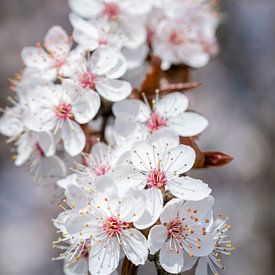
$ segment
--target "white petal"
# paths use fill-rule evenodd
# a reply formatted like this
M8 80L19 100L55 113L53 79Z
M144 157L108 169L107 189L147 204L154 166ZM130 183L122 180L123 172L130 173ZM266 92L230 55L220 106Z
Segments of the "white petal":
M185 50L183 54L185 57L185 63L190 66L194 68L200 68L206 65L208 62L210 58L209 54L205 52L202 50L200 45L196 48L197 47L193 44L191 44L189 48L185 47Z
M142 216L145 209L146 199L145 195L142 191L138 190L131 189L126 193L121 201L120 206L120 219L126 222L133 222L137 220Z
M133 224L139 229L144 229L149 227L153 225L158 219L162 210L163 206L163 195L162 193L159 189L155 188L151 188L143 191L146 197L146 205L145 210L143 214L140 219L139 219Z
M109 78L116 79L121 77L126 73L127 69L127 62L122 54L118 53L117 54L117 61L115 65L111 68L109 72L106 73L106 76Z
M68 204L69 206L70 204L71 208L82 209L86 207L88 203L88 201L85 193L81 188L81 187L75 184L68 184L65 194Z
M96 83L96 89L99 94L106 99L112 102L120 101L126 98L131 94L132 90L131 84L127 82L122 80L110 79L104 78Z
M88 36L96 40L99 38L98 31L95 25L94 25L88 21L83 19L74 13L70 13L69 18L71 23L74 28L75 29L84 33Z
M215 200L211 195L200 201L187 201L184 205L185 210L189 208L194 209L197 211L196 217L200 218L198 219L200 220L204 219L209 214L214 204ZM186 210L185 215L188 213Z
M117 185L119 189L119 194L123 195L131 188L137 188L141 189L145 186L145 182L146 178L142 173L138 172L131 167L129 166L117 166L115 170L112 174L112 177Z
M155 225L150 231L148 236L148 240L147 242L149 250L152 255L159 251L163 245L167 237L167 228L163 225Z
M69 0L69 5L72 10L78 14L83 17L89 18L93 18L99 15L99 14L102 10L102 5L99 1L81 0Z
M76 184L77 186L77 175L75 174L70 174L72 175L68 175L67 177L57 181L57 185L62 188L65 189L67 189L68 185L71 184Z
M119 263L120 255L120 247L115 238L106 238L108 239L100 243L93 245L90 251L89 256L89 270L92 275L108 275L117 269Z
M159 100L156 104L156 111L161 115L167 118L172 117L174 117L184 112L187 108L189 104L189 102L188 98L184 95L180 93L172 93L165 96Z
M176 148L169 150L162 161L163 164L164 162L163 170L168 172L166 173L172 176L173 175L179 175L184 173L190 170L193 166L195 161L196 155L194 150L192 147L184 145L178 145Z
M151 137L149 137L149 139L152 143L156 149L160 156L161 159L162 157L164 161L165 159L165 155L167 158L167 152L171 149L176 147L179 146L179 136L177 135L173 132L165 128L163 128L151 135Z
M120 56L121 55L117 52L108 48L100 48L95 51L92 55L91 59L91 63L90 67L91 71L97 75L101 76L106 74L112 70L116 65Z
M84 134L81 128L76 122L72 121L66 121L63 123L62 132L62 137L65 149L71 156L75 156L81 153L84 148L86 139Z
M46 85L42 86L37 86L31 90L31 92L27 94L27 98L29 106L29 113L23 117L25 125L31 130L40 132L45 131L49 131L53 129L56 125L57 121L57 117L55 111L55 106L57 106L60 98L62 95L62 90L60 86L56 85L57 86L51 85Z
M186 251L190 254L191 254L197 257L204 257L209 255L214 250L216 242L214 239L213 235L209 233L208 233L205 235L197 234L197 237L200 238L200 246L202 246L198 249L194 244L192 247L186 247ZM202 227L197 225L199 230L202 229L200 228Z
M66 58L70 50L71 44L71 43L67 34L65 30L60 26L52 26L48 31L45 37L44 44L45 47L55 59L62 61Z
M160 215L160 220L162 224L171 222L172 221L177 217L182 217L181 213L182 211L182 206L184 205L184 201L179 199L172 199L165 205Z
M118 102L114 103L112 109L115 116L119 119L127 120L132 123L136 121L139 122L146 122L149 118L151 114L151 109L145 104L142 101L133 99L125 99L125 100Z
M192 112L186 112L174 117L170 118L167 123L169 126L181 136L185 136L185 137L198 135L204 131L208 125L208 123L207 119L200 115L196 113Z
M88 89L86 89L82 91L74 102L73 109L73 113L77 122L81 124L87 123L95 117L100 107L100 98L98 94Z
M146 243L146 239L144 235L142 233L135 229L128 229L124 231L123 232L121 237L122 245L123 249L127 257L133 264L138 265L143 265L147 259L148 255L148 251Z
M42 132L38 134L38 143L42 150L45 155L45 156L49 157L54 155L55 153L55 142L53 137L51 133L47 132Z
M175 274L176 274L180 273L184 265L184 258L182 253L178 253L170 251L169 252L168 244L167 246L161 249L160 252L159 259L160 257L160 264L163 268L165 270L170 273Z
M143 46L136 48L138 49L123 48L122 53L127 61L127 66L129 70L135 69L142 65L144 62L148 54L149 50L148 45L146 44L141 45Z
M73 32L73 36L75 41L80 45L87 50L92 51L96 50L99 46L99 42L94 37L90 36L83 32L77 29L76 28Z
M24 47L22 51L21 56L25 65L29 67L37 68L41 70L46 69L54 65L54 60L47 54L45 50L41 48L31 47Z
M131 0L131 2L129 1L123 1L122 4L123 10L124 8L126 12L131 14L135 16L142 15L144 15L149 12L155 2L155 0Z
M42 178L43 177L47 178L47 177L51 178L55 178L64 177L66 174L66 167L64 163L59 157L55 156L52 156L48 157L40 157L39 164L38 162L37 167L35 167L34 171L31 171L32 174L37 175Z
M86 51L83 47L79 46L78 46L72 50L69 54L67 58L65 63L60 67L58 73L60 74L59 75L72 78L76 76L75 75L79 74L80 67L85 57Z
M155 168L158 167L158 163L157 154L155 150L151 144L147 142L142 142L138 143L132 148L131 153L131 160L135 168L139 170L140 171L151 171Z
M127 38L125 42L125 46L128 48L132 48L135 49L139 47L145 43L147 32L146 34L146 29L142 23L141 24L137 24L136 20L132 20L132 22L130 21L123 25L123 30L125 35L126 33L127 37Z
M198 201L208 197L212 190L208 187L209 186L200 180L187 177L179 177L179 178L171 180L167 185L168 188L174 196L186 200Z
M66 220L65 227L65 231L69 234L83 240L90 238L91 235L96 231L98 227L98 223L93 215L89 214L84 214L82 215L73 215L69 218Z
M95 187L96 193L94 197L94 202L96 206L97 207L101 209L107 216L114 215L118 215L119 205L118 188L116 184L112 181L112 179L107 176L100 176L95 178Z
M24 128L23 121L22 123L22 118L18 115L16 113L16 109L13 108L9 109L8 109L0 119L0 133L8 137L13 137L17 136L23 132Z
M22 135L21 136L17 142L17 155L15 163L16 166L20 166L26 162L30 157L32 153L35 149L35 145L36 141L33 136L30 132L27 132Z

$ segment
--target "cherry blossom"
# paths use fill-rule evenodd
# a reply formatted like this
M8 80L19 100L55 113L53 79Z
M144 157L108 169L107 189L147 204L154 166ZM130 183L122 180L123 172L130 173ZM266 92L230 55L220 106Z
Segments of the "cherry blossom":
M66 229L69 235L73 235L80 240L91 239L91 248L89 252L89 270L91 274L109 274L116 270L119 262L121 249L129 259L136 265L143 264L147 258L148 253L147 249L146 240L142 233L132 227L132 223L141 216L144 210L144 203L145 199L143 195L140 191L130 190L120 198L118 187L113 183L111 179L105 176L102 176L95 179L96 193L89 205L87 210L78 215L73 217L66 222Z
M188 257L196 260L195 256L207 256L212 251L215 244L215 240L211 234L207 232L206 226L209 222L207 215L213 205L214 199L210 196L200 201L194 202L185 202L178 199L174 199L168 202L162 211L160 217L160 224L153 227L150 231L148 238L148 246L151 254L154 254L160 250L160 264L167 272L175 274L182 272L185 267L189 263L185 263L185 258Z
M83 0L70 0L69 3L70 6L73 11L84 18L91 19L102 19L106 20L111 24L120 30L120 33L125 37L124 42L125 40L124 46L131 48L136 48L142 45L146 40L145 16L147 15L150 10L152 6L152 1L140 1L136 0L131 2L124 0L121 1L117 0L110 1L108 0L95 0L91 1Z
M201 275L208 274L208 266L212 273L213 274L218 274L217 267L223 270L224 268L221 259L221 255L225 255L229 256L235 248L232 246L230 238L228 231L230 230L231 226L227 224L228 217L224 218L220 214L215 221L209 226L208 231L213 237L215 241L215 245L210 253L206 256L199 258L197 266L195 271L195 275Z
M33 73L40 74L45 79L51 80L55 80L58 75L62 75L70 70L71 64L75 62L78 56L78 52L82 49L76 48L71 52L72 40L63 29L59 26L53 26L47 33L43 45L38 44L37 47L25 47L22 51L22 58L25 64L28 68L32 69Z
M16 105L6 110L0 121L0 132L4 135L9 137L9 142L14 141L16 147L15 166L21 166L26 164L27 168L35 181L40 183L40 179L51 178L58 178L66 176L66 167L63 161L55 154L56 152L55 142L51 134L47 132L41 132L39 133L28 130L22 119L25 113L25 107L20 101L18 102L13 101Z
M100 106L100 100L98 95L94 92L80 87L68 81L64 81L62 85L48 85L35 87L29 95L28 93L29 113L25 116L24 121L29 129L40 132L45 131L51 131L56 135L61 135L65 149L70 155L74 156L78 154L83 150L85 143L85 136L79 124L85 124L94 118Z
M38 43L35 47L25 47L21 53L25 68L9 81L13 96L8 98L12 106L2 110L3 114L0 120L0 131L14 146L16 166L25 165L36 182L51 179L56 183L58 204L62 212L52 221L60 236L52 245L62 252L54 260L64 260L63 272L67 275L116 275L120 260L124 257L124 265L145 265L149 252L159 270L174 274L185 272L194 267L196 275L217 274L217 268L222 268L221 255L229 255L233 249L228 232L230 227L220 215L214 221L213 214L214 199L210 194L212 190L203 180L192 178L188 174L202 158L201 168L206 166L208 154L196 147L196 141L209 124L205 117L189 109L189 100L187 96L171 87L184 87L185 76L190 74L191 68L203 67L218 50L215 33L221 17L215 9L215 0L68 0L71 11L69 18L73 28L73 36L69 36L61 26L54 26L49 29L42 44ZM182 144L189 139L193 147ZM185 70L181 82L179 73ZM151 100L154 90L156 96Z
M146 199L146 210L141 218L134 224L141 229L147 228L156 222L163 207L163 194L167 189L175 196L181 199L195 201L200 200L206 197L210 194L211 190L208 185L199 180L181 175L189 171L193 166L195 159L195 152L191 147L183 145L178 145L178 140L166 132L162 132L152 137L151 142L145 141L135 144L131 150L130 159L128 162L129 166L123 166L121 169L121 176L118 180L122 189L131 186L142 189Z
M120 53L115 51L108 48L99 49L92 54L91 57L81 59L80 62L75 64L75 70L68 76L73 79L76 84L83 88L90 89L96 91L104 98L110 101L119 101L128 97L132 90L130 83L117 79L123 76L127 69L127 65L125 59Z
M130 100L128 99L113 105L113 111L118 120L123 120L118 126L118 131L121 131L123 127L127 128L133 123L139 123L146 126L147 130L152 133L164 129L168 129L173 131L179 135L187 137L197 135L204 131L208 124L208 121L202 116L194 112L186 111L189 105L189 101L187 97L180 93L172 93L153 101L153 107L151 108L148 102L144 103L138 100Z
M148 55L149 49L146 43L143 43L135 47L127 47L129 39L119 28L118 26L114 27L114 25L105 20L100 20L100 19L96 21L92 20L88 21L83 19L74 13L70 13L70 21L74 28L73 35L75 41L83 48L87 50L91 51L95 50L99 48L104 48L108 47L116 50L121 52L127 61L127 69L134 69L142 65Z
M215 34L219 21L219 14L216 13L211 5L211 1L195 1L189 0L185 1L177 0L172 2L166 0L162 2L161 6L153 11L149 21L150 40L155 54L159 56L162 60L162 65L163 69L167 69L173 64L177 65L183 63L192 67L198 68L206 65L212 55L216 54L218 50Z

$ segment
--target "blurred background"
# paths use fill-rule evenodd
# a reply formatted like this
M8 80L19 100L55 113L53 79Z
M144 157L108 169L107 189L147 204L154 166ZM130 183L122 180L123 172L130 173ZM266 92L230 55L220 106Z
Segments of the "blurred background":
M224 22L219 29L218 34L221 46L221 53L208 66L193 73L192 79L203 82L203 87L190 94L193 108L207 116L212 124L200 139L200 145L204 150L223 151L235 157L234 162L226 167L196 171L194 175L201 178L211 186L216 199L215 212L220 211L231 217L230 221L233 225L232 236L237 248L236 252L225 260L227 269L221 274L230 275L274 275L275 265L275 137L275 90L274 86L275 74L275 0L222 0L221 4L224 15ZM50 261L57 254L51 247L51 242L57 238L51 221L58 213L57 203L52 203L52 188L36 187L23 168L16 168L11 160L10 145L5 144L5 138L0 136L0 275L62 275L62 263ZM21 48L42 40L48 28L55 24L63 26L67 31L72 31L67 18L69 11L66 0L0 0L0 107L7 105L8 87L7 78L23 68L20 56ZM151 266L141 267L139 274L154 274Z

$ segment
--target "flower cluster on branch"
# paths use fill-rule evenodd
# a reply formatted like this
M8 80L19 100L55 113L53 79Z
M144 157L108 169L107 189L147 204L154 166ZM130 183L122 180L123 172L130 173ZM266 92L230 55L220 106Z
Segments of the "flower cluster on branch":
M215 218L213 211L214 200L210 186L202 180L186 175L191 169L225 165L233 159L222 152L203 152L195 141L207 128L209 121L202 115L189 109L190 103L185 92L200 86L200 82L188 82L189 70L206 65L211 56L217 53L218 47L215 34L220 18L215 0L68 0L72 11L69 16L74 32L71 37L59 26L54 26L47 33L43 43L22 49L22 58L26 68L10 81L13 95L10 99L12 106L6 109L0 120L0 131L14 143L16 151L15 164L26 166L36 182L54 182L64 195L60 205L62 211L53 222L61 236L53 245L63 251L57 259L64 259L64 273L68 275L106 275L116 273L120 260L124 257L123 274L133 274L136 266L143 265L149 259L154 260L158 271L176 274L195 268L196 275L218 274L216 268L222 268L221 255L229 255L233 249L228 232L231 226L227 224L228 218L219 215Z

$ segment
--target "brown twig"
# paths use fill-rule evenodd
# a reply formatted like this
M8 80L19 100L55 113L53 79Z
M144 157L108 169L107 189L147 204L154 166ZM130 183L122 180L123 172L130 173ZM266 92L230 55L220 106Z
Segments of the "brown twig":
M135 266L131 261L130 262L126 256L123 261L122 270L121 275L135 275L137 274L138 266Z

